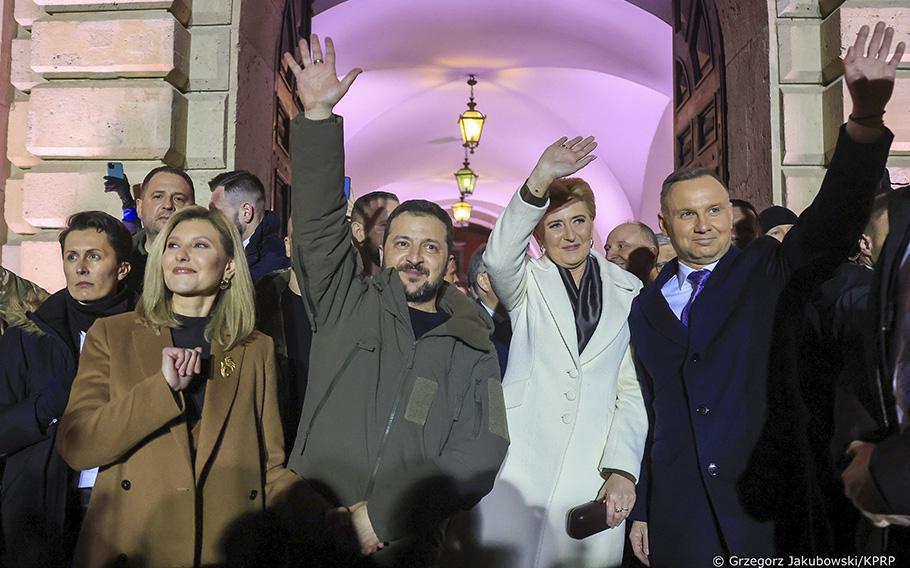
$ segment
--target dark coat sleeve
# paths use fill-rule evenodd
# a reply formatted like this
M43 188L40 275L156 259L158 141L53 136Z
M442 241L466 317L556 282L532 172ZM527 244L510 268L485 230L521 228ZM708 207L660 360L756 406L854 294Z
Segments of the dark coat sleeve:
M832 263L831 268L846 259L862 232L870 214L872 201L884 170L893 136L887 128L877 142L865 144L854 142L846 132L846 126L842 126L835 151L819 192L813 202L800 216L798 221L785 238L777 256L781 262L785 279L803 267L825 260Z
M293 263L314 332L322 325L329 325L342 319L352 311L350 295L358 280L356 255L352 243L350 224L346 218L347 203L344 194L344 155L342 118L337 116L321 121L309 121L302 114L292 122L291 136L293 183L292 215L293 223Z
M648 522L647 508L649 501L648 497L650 480L650 459L653 434L654 417L652 411L653 391L651 387L651 379L636 356L634 359L639 380L642 387L642 394L645 407L648 413L648 430L639 477L636 487L636 499L628 518L632 521Z
M26 333L15 326L0 338L0 403L0 455L9 455L33 444L46 439L46 425L42 428L36 416L36 405L39 395L31 389L28 380L28 370L25 354Z
M398 469L377 477L374 485L375 489L368 501L368 513L375 532L382 541L393 541L408 535L418 534L450 517L459 510L467 510L475 505L491 490L509 444L504 399L498 373L498 364L494 352L486 352L472 370L471 385L456 415L449 438L440 455L404 472Z
M262 255L256 264L250 266L251 277L255 284L274 271L286 268L290 265L290 260L283 254L267 253Z

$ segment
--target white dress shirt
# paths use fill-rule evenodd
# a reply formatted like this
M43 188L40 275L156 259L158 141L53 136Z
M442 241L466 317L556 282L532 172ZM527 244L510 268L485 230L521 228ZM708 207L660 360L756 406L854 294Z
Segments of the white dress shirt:
M719 261L716 261L700 269L696 269L688 266L680 261L678 271L675 277L668 280L662 287L661 292L677 319L681 319L681 315L692 294L693 288L691 283L688 279L689 274L698 270L706 269L712 273Z
M91 488L95 483L99 468L94 468L87 470L82 470L79 477L78 486L80 489L85 488ZM85 341L86 335L86 331L80 331L80 342L79 349L81 353Z

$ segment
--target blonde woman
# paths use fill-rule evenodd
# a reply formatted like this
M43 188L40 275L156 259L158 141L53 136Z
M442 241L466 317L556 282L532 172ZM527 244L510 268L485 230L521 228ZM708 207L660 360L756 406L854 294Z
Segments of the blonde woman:
M191 206L174 214L151 247L144 282L144 292L136 311L97 321L88 333L67 407L59 425L58 450L69 465L78 471L101 467L76 548L75 566L139 565L150 566L194 566L224 563L223 537L234 522L272 507L293 488L307 491L305 482L284 467L283 437L276 399L274 352L271 339L254 330L253 288L239 235L221 213Z
M630 332L626 321L632 301L642 285L636 277L611 263L592 248L595 201L590 186L579 178L566 178L593 160L593 138L562 139L546 149L527 182L506 207L493 230L484 257L493 288L510 313L514 333L503 387L512 443L492 493L482 504L482 532L486 549L497 551L495 566L534 567L571 566L600 568L621 565L624 542L624 522L635 500L635 490L648 427L647 417L629 347ZM578 542L566 534L567 510L593 500L602 501L610 528ZM543 257L534 261L525 254L533 234L545 252Z

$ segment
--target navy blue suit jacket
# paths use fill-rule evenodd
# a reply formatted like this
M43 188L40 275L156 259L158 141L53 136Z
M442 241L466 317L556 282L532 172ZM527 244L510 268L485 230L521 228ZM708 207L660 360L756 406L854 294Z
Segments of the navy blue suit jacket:
M290 259L287 257L283 239L281 235L280 219L275 212L267 212L251 237L245 249L246 257L252 279L255 284L272 272L290 267Z
M656 280L634 301L629 318L633 346L651 425L633 519L649 521L651 567L707 566L715 555L770 556L775 552L775 518L787 512L788 484L799 464L787 459L786 445L759 443L768 434L769 360L778 297L793 273L802 268L846 257L864 227L893 136L888 132L874 144L856 144L841 129L838 145L819 194L781 244L769 237L761 237L742 251L732 248L722 257L690 311L690 327L684 327L671 311L660 289L678 271L678 261L669 261Z

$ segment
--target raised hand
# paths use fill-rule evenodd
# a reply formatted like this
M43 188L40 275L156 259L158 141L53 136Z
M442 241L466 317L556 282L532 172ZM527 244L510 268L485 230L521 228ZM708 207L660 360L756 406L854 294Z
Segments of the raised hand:
M174 391L181 391L188 387L194 375L201 373L202 357L202 348L188 349L173 347L167 347L162 350L162 373L170 388Z
M585 138L577 136L570 140L564 136L546 148L528 179L528 188L535 196L542 197L546 194L547 188L556 179L570 175L583 168L597 157L591 153L598 146L593 136Z
M312 34L309 46L305 40L300 40L299 47L301 58L299 65L291 53L284 53L284 60L296 78L296 87L298 96L303 104L305 116L313 121L329 118L335 105L341 100L362 70L358 68L353 69L339 80L335 66L335 51L332 39L328 36L325 41L325 56L316 34Z
M905 48L904 42L898 43L889 62L887 58L890 51L895 29L887 26L882 22L877 23L867 46L869 27L864 25L858 33L854 45L849 48L843 58L844 68L844 77L853 102L852 116L861 120L868 117L875 117L883 113L894 89L896 70L903 56Z

